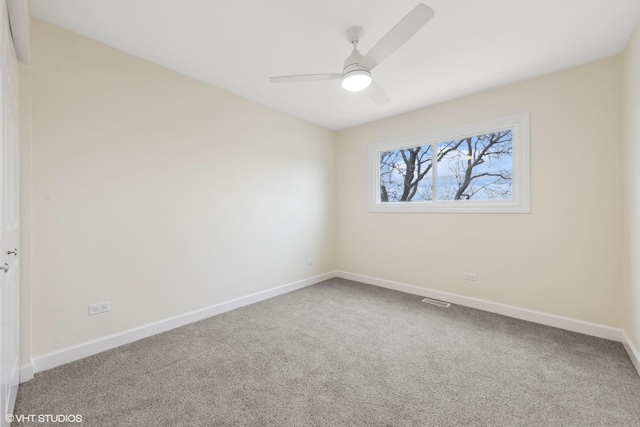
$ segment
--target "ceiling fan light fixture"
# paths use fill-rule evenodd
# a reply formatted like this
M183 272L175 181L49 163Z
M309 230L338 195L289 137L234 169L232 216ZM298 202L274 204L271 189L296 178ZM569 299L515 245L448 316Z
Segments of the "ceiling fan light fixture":
M370 87L364 94L378 105L385 105L391 100L378 84L372 84L371 71L416 34L435 14L433 10L424 4L420 3L403 18L376 43L364 57L357 49L358 42L363 33L363 29L359 27L351 27L345 33L347 40L352 46L352 53L345 59L342 73L296 75L271 77L270 80L275 83L311 81L341 79L341 85L345 90L355 92L362 91Z
M366 70L360 69L349 72L344 75L341 83L343 88L348 91L354 92L361 91L367 88L372 82L371 73Z

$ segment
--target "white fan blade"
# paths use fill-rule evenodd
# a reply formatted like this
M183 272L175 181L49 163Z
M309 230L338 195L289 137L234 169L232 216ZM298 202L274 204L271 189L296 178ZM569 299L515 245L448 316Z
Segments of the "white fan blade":
M359 63L370 70L374 68L378 65L385 59L392 54L419 31L435 14L434 10L423 4L419 4L401 20L384 36L377 43Z
M390 102L390 98L382 88L376 83L372 82L368 88L364 90L365 95L375 103L379 105L384 105Z
M270 81L274 83L301 82L316 81L342 79L342 73L333 73L331 74L320 74L298 75L286 76L270 77Z

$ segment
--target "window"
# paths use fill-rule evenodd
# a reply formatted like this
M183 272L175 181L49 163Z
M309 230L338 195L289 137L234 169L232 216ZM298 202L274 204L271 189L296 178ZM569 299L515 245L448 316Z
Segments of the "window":
M525 113L404 139L370 145L370 156L373 193L371 211L376 212L453 212L529 213L530 209L529 194L529 113Z

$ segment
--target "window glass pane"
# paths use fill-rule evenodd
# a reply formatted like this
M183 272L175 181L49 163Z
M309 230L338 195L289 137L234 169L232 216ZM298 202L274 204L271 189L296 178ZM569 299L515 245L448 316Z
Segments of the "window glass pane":
M473 136L461 139L437 143L437 200L511 200L513 196L512 184L513 154L512 130L505 130L497 132Z
M428 145L379 153L380 193L380 201L384 203L405 202L423 202L432 200L432 146Z

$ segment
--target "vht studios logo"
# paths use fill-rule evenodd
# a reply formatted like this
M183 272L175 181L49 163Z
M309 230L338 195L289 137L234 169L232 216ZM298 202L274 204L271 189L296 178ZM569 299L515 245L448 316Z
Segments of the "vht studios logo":
M6 421L10 423L14 422L19 423L35 423L33 422L42 423L82 423L83 419L83 415L76 415L72 414L68 415L64 414L22 414L18 415L8 414L6 417Z

